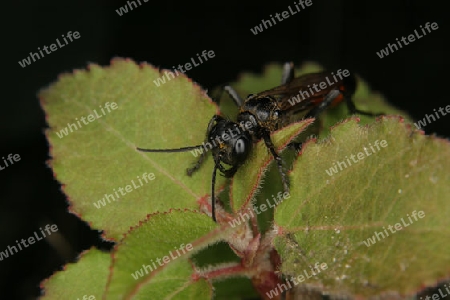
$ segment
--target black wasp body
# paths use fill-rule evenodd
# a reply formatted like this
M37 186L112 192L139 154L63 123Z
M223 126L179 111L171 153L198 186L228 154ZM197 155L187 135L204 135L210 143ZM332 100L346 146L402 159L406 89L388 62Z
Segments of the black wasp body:
M212 218L216 222L215 209L215 181L217 170L221 171L224 176L229 178L233 176L241 165L246 161L252 149L253 144L262 139L274 158L281 176L284 191L289 192L288 178L283 169L283 163L270 138L270 133L296 120L298 113L307 112L300 118L315 118L328 107L345 101L350 112L373 116L378 115L356 109L351 99L356 87L356 82L353 76L345 76L345 71L336 75L324 72L308 74L295 78L292 62L284 65L282 80L282 85L247 97L244 102L234 90L228 86L224 88L239 108L237 123L226 119L218 115L213 116L208 125L204 144L209 146L214 160L214 167L212 175L211 206ZM204 147L204 145L185 147L174 149L148 149L136 148L140 151L149 152L184 152ZM186 169L189 176L199 169L207 154L203 150L197 162L192 168ZM227 170L222 164L231 166ZM296 144L297 149L302 144Z

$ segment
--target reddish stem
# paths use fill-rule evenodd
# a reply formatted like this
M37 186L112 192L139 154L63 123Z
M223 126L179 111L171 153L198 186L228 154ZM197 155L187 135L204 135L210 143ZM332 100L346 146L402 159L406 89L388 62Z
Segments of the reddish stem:
M247 268L243 267L240 263L236 263L236 264L232 266L228 266L223 268L219 268L211 271L204 271L206 272L198 271L193 276L193 280L197 280L201 278L207 279L208 280L212 280L224 277L237 277L235 276L252 277L254 274L254 269Z

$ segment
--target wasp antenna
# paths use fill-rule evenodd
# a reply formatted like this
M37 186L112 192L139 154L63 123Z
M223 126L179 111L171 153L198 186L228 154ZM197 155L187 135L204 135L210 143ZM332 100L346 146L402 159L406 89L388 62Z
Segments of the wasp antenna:
M184 152L203 147L203 145L195 145L197 146L192 146L179 148L169 149L145 149L137 147L135 148L139 151L144 152L164 152L168 153L175 152Z
M215 163L212 175L212 182L211 201L211 208L212 218L214 222L217 222L215 212L215 188L216 174L218 167L219 169L220 162L218 159Z
M224 88L224 89L229 95L233 100L235 104L238 108L242 106L244 102L240 97L238 94L231 86L227 85Z

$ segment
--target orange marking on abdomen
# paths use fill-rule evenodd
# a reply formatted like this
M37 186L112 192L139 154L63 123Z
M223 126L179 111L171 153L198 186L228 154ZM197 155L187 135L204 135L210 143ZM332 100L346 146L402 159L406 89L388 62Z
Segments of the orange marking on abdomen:
M331 104L331 107L333 107L337 105L341 102L342 102L344 98L342 94L338 94L340 95L334 99Z

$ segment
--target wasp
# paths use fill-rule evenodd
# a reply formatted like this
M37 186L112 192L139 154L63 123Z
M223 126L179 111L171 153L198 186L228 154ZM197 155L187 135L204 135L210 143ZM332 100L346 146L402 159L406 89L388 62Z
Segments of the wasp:
M331 72L310 73L294 78L294 69L292 63L286 63L283 68L282 82L280 86L254 94L249 94L245 100L241 99L235 90L230 85L223 88L230 96L239 109L236 122L227 119L219 115L214 115L208 125L204 144L209 146L214 160L214 166L211 182L211 208L212 218L216 223L215 208L215 186L217 169L227 178L231 178L242 164L247 160L254 144L262 139L276 161L282 182L284 191L289 193L289 185L288 178L283 169L283 162L281 157L276 151L270 137L270 133L292 123L301 112L307 112L301 118L315 118L328 107L336 105L344 100L351 114L355 113L372 116L381 115L363 111L357 109L351 99L356 87L355 77L347 70ZM145 152L185 152L204 147L204 145L196 145L187 147L168 149L149 149L137 148L137 150ZM187 175L192 176L201 166L207 155L207 151L203 151L195 165L187 170ZM301 142L293 147L300 148ZM230 166L227 170L223 164Z

